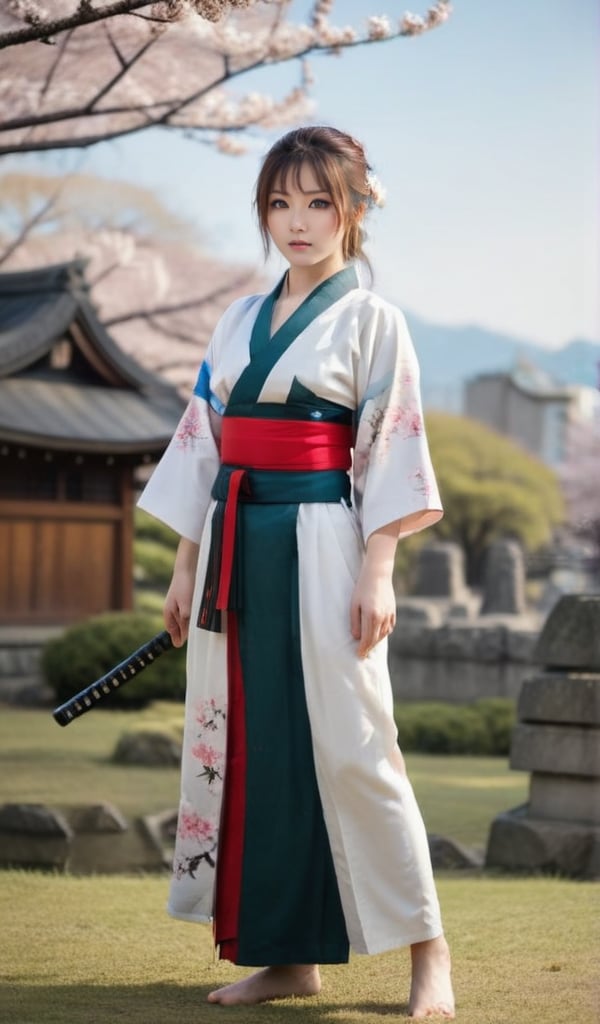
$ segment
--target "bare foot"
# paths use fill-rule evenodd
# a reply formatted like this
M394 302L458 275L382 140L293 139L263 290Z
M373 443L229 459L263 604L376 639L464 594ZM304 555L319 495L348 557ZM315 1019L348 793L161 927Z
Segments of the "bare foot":
M411 945L412 971L412 978L409 1002L409 1016L416 1020L436 1015L445 1019L455 1019L455 1006L450 974L451 970L450 952L445 938L441 936L435 939Z
M293 996L310 996L318 994L321 988L321 983L318 965L284 965L268 967L244 979L209 993L207 1001L224 1005L253 1004L275 999Z

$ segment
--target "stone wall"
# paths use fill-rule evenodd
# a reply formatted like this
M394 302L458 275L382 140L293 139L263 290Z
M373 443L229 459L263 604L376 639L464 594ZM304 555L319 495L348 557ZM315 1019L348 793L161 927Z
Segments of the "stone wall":
M538 633L538 624L530 619L515 617L505 621L496 620L491 617L469 621L442 622L438 625L415 621L401 605L398 612L398 622L389 644L389 660L394 696L402 700L440 700L461 703L484 697L518 698L526 668L530 664Z
M39 665L43 648L49 640L63 631L63 627L42 626L12 627L0 626L0 702L29 705L48 704L52 701L52 694L42 678Z
M478 594L466 586L464 554L456 543L435 541L422 547L417 561L415 583L412 596L400 598L397 609L397 624L389 645L389 659L394 695L401 700L470 702L483 697L518 698L525 668L529 664L543 618L543 614L524 608L524 564L522 550L512 541L498 540L488 548L482 592Z

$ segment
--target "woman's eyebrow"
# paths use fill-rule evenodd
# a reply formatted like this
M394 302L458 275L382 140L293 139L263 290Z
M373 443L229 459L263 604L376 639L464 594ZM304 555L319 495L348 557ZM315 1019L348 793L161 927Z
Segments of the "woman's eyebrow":
M305 190L301 193L305 195L326 194L330 194L329 189L318 189L316 190ZM277 189L272 189L270 194L277 194L286 196L290 194L285 191Z

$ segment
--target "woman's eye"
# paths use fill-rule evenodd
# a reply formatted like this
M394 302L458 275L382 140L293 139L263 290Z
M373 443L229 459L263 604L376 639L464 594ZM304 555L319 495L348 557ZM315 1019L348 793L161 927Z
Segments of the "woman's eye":
M270 202L270 208L275 209L281 209L286 208L287 205L283 199L275 199Z
M327 208L332 204L328 201L323 199L315 199L311 202L311 206L320 209L325 209Z

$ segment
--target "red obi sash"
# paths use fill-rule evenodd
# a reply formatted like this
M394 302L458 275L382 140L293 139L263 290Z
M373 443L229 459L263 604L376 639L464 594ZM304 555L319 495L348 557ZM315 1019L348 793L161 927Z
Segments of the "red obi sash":
M222 611L228 607L234 556L237 512L241 488L249 492L248 500L252 501L248 471L257 470L288 472L335 470L348 470L351 465L350 451L353 441L352 426L337 423L291 420L272 420L225 416L222 421L221 460L223 466L244 467L235 469L230 474L225 504L216 608ZM205 626L206 612L206 607L200 611L199 625Z
M222 421L221 460L223 464L243 466L255 469L286 471L350 469L350 449L352 442L352 427L337 423L289 420L270 420L225 416Z

